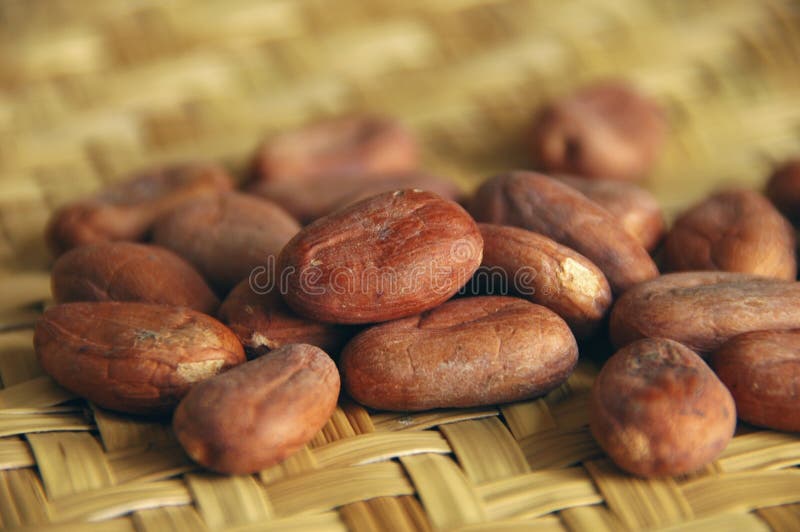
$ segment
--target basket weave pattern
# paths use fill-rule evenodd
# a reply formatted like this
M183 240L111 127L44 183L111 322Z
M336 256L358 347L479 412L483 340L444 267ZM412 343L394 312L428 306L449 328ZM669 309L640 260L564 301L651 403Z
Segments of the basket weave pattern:
M792 1L706 0L684 2L593 0L290 1L10 0L0 3L0 380L0 528L87 530L307 530L450 529L479 530L618 530L623 529L800 530L800 437L742 426L724 454L706 469L688 477L645 481L622 474L603 455L588 433L586 401L596 367L584 361L565 386L541 399L506 406L405 415L372 412L345 400L314 441L284 463L254 476L227 477L206 473L189 461L166 426L105 412L73 397L40 371L33 354L31 324L50 297L41 229L54 208L142 166L203 156L222 160L237 172L261 136L317 118L363 109L399 116L413 127L425 149L426 166L469 187L491 172L528 164L522 140L533 111L543 102L591 79L622 75L655 96L668 112L671 130L666 152L649 184L671 214L721 182L758 184L775 161L800 151L800 11Z

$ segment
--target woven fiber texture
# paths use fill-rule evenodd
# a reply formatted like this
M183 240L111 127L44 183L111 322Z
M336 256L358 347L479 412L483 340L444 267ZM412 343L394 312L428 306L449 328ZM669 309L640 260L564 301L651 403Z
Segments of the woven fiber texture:
M0 3L0 380L0 528L76 530L537 530L800 530L800 437L742 426L720 459L689 477L644 481L625 475L605 458L588 433L586 401L596 367L587 359L565 385L544 398L506 406L405 415L371 412L344 399L330 422L308 446L282 464L252 476L228 477L207 473L189 461L166 426L98 410L59 387L37 366L32 347L32 324L50 297L42 228L53 209L144 166L199 157L217 159L239 172L258 141L274 132L319 118L359 110L382 112L402 118L418 133L428 168L470 187L492 172L528 165L523 139L533 111L544 102L590 80L621 75L655 97L667 111L671 129L665 153L648 184L671 214L721 183L760 185L775 161L800 150L800 10L792 0L598 1L494 0L240 0L191 2L186 0L6 0Z

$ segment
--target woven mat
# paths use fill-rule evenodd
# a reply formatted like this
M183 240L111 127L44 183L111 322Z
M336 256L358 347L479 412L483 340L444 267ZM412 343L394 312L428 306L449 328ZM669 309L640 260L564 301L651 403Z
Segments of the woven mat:
M792 1L706 0L675 2L629 0L565 1L527 0L239 0L195 2L184 0L6 0L0 3L0 271L0 501L0 527L67 530L308 529L618 530L623 529L800 530L800 437L742 426L724 454L703 471L688 477L644 482L622 474L604 458L587 431L586 398L596 368L584 361L567 385L542 399L501 407L404 415L369 412L346 401L309 446L279 466L248 477L223 477L203 472L187 460L167 428L95 409L54 384L34 362L30 325L50 297L41 229L53 208L145 165L194 157L218 158L238 171L261 136L316 118L361 109L398 115L415 129L425 147L426 166L469 187L491 172L528 164L521 139L534 109L548 99L592 79L622 75L658 98L668 112L672 130L665 155L648 185L671 213L724 182L759 185L775 160L800 151L800 11Z

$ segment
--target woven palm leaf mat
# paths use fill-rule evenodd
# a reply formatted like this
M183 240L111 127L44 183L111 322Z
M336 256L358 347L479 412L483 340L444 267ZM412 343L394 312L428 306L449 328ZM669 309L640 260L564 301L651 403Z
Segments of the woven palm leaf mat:
M47 258L40 233L53 208L146 165L195 157L216 158L239 171L259 138L315 118L359 110L387 112L411 124L425 147L426 166L469 187L493 171L528 165L522 140L532 112L544 101L590 80L621 75L655 96L667 111L672 129L665 154L648 184L671 214L722 182L760 184L774 161L800 151L800 12L794 2L737 0L656 1L434 0L242 0L194 2L183 0L3 0L0 4L0 272L0 527L79 530L376 530L380 529L555 530L689 529L694 530L800 530L800 437L743 426L721 457L696 475L645 482L620 473L600 452L587 430L586 396L596 369L585 360L565 386L542 399L506 406L407 415L371 412L344 400L330 422L307 447L281 465L252 476L227 478L202 471L187 459L166 426L104 412L72 396L43 374L33 357L31 325L48 300Z

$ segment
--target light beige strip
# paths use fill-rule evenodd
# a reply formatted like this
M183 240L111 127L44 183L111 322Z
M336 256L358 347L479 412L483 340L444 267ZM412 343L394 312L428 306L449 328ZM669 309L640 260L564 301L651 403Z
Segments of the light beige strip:
M690 505L691 497L679 489L674 480L670 478L646 480L622 472L608 460L595 460L583 464L599 488L608 506L628 528L635 529L662 527L680 523L694 518L693 510L697 509L694 505Z
M451 445L461 467L471 482L478 484L527 473L530 469L520 448L506 426L496 417L442 425L440 429Z
M387 413L379 412L372 415L373 423L376 431L422 430L448 423L493 416L498 414L497 408L480 408L476 409L444 410L438 410L416 413Z
M30 434L26 437L32 448L47 495L50 501L66 496L113 486L115 482L111 469L102 448L94 437L88 433L60 432Z
M33 456L29 446L25 440L17 437L7 437L0 439L0 469L12 469L30 466L35 464Z
M761 507L800 502L800 470L794 468L777 471L732 473L718 476L698 479L681 486L682 492L699 518L720 513L739 512Z
M58 385L51 377L43 375L0 390L0 409L17 408L32 408L54 406L75 398L74 394Z
M392 461L344 468L333 468L307 473L296 477L278 481L265 487L277 515L282 516L291 516L297 514L327 511L342 505L378 496L408 495L415 493L400 465Z
M8 409L0 411L0 437L5 436L39 432L60 431L74 431L91 430L95 427L80 413L72 413L75 409L52 409L52 414L46 409Z
M193 473L185 478L196 502L197 508L205 523L212 529L216 529L252 523L272 518L273 514L272 508L262 485L251 476L227 476L210 473Z
M64 497L50 503L49 510L50 520L54 522L90 521L107 519L117 517L134 511L167 506L184 505L191 503L191 498L188 490L183 481L172 480L156 482L131 483L78 494Z
M569 466L590 458L595 458L603 453L589 432L588 427L582 427L577 429L555 429L536 433L521 440L518 444L532 469L549 469Z
M176 506L157 508L139 511L132 514L131 520L137 532L176 532L193 531L202 532L209 529L192 506L187 505L185 506Z
M449 457L429 454L404 457L400 460L412 479L432 525L436 529L451 529L457 527L486 521L487 515L483 502L462 472Z
M314 454L319 467L337 467L369 463L407 455L432 452L446 454L452 452L448 443L438 431L406 431L397 433L391 433L379 432L354 436L345 440L340 440L314 450Z
M557 470L534 472L500 480L480 486L478 492L485 502L488 517L493 520L522 517L530 518L543 516L549 513L568 508L593 504L603 501L587 472L581 468L568 468Z

